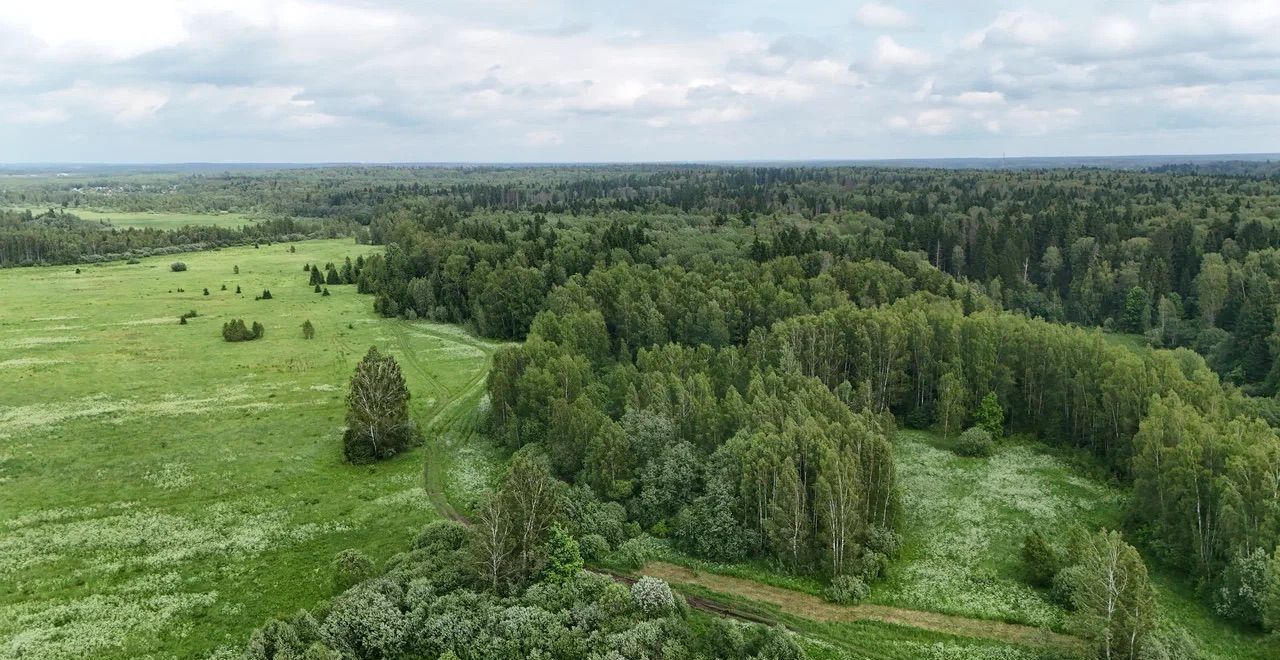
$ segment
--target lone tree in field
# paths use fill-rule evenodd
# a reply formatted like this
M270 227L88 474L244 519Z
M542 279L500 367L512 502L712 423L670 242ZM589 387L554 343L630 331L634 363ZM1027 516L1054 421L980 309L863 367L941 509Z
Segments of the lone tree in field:
M187 266L184 262L178 261L180 262L173 262L170 267L172 272L182 272L187 270Z
M315 334L315 330L313 324L309 320L305 320L301 327L302 327L302 332L304 339L309 340L313 338Z
M368 463L391 456L418 442L421 438L418 429L408 414L409 392L399 366L392 356L380 354L376 348L372 346L356 368L347 399L347 429L344 435L344 455L350 463Z

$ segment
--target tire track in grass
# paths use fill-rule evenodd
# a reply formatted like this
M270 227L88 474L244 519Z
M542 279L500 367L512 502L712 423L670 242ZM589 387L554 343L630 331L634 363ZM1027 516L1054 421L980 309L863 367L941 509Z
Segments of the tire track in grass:
M444 487L444 481L450 462L449 434L457 431L458 422L464 418L469 406L479 400L489 370L492 353L498 346L479 341L467 341L449 333L433 332L430 327L409 326L445 343L465 345L480 350L483 354L483 363L458 391L447 388L422 365L406 329L397 327L397 339L406 362L438 391L444 393L443 400L437 402L435 412L423 425L425 438L424 487L433 506L442 517L464 523L466 519L448 500ZM470 429L461 440L469 439L474 430Z
M1081 640L1075 637L1029 626L873 604L845 605L834 604L810 594L764 584L748 579L696 571L669 563L655 561L646 563L640 570L640 574L659 578L673 584L686 584L778 607L783 613L822 623L845 623L869 620L964 637L989 640L1031 647L1068 651L1081 649Z

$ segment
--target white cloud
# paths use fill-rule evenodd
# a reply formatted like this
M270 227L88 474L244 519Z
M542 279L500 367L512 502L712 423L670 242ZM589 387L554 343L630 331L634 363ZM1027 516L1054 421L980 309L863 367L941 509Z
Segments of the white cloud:
M530 146L538 147L557 146L564 143L564 137L560 132L551 130L540 130L529 132L525 134L525 143Z
M854 21L861 26L873 29L886 30L907 28L915 24L913 20L906 12L891 5L878 2L863 3L855 12Z
M985 105L1002 104L1005 100L1004 96L1001 92L995 91L968 91L960 94L955 97L956 103L963 105L978 106Z
M1087 3L1029 3L1036 8L1002 12L984 5L931 3L929 14L911 15L894 2L865 2L853 10L857 30L829 30L847 17L848 8L802 0L793 21L757 20L701 4L683 12L640 11L612 0L589 10L556 0L407 3L390 0L135 0L113 4L87 0L42 0L12 3L0 17L0 142L11 159L134 160L142 153L172 160L318 158L324 160L545 158L547 153L583 160L963 154L997 133L1033 153L1038 145L1064 145L1091 151L1112 150L1120 133L1149 150L1180 151L1179 125L1243 137L1221 150L1280 150L1280 38L1280 3L1275 0L1147 0L1109 5L1104 16Z
M882 35L876 39L873 45L871 57L871 62L874 67L888 69L919 70L927 68L935 62L934 57L927 52L901 45L890 36Z

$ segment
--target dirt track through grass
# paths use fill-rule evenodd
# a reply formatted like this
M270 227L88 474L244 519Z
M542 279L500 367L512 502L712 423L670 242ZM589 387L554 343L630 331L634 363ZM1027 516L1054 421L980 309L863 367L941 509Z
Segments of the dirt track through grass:
M674 585L685 584L698 586L709 590L768 604L778 607L783 613L823 623L864 621L869 620L966 637L991 640L1041 648L1068 650L1079 648L1080 641L1074 637L1032 627L872 604L848 605L833 604L812 595L759 583L751 580L696 571L664 562L648 562L640 569L641 574L662 579Z

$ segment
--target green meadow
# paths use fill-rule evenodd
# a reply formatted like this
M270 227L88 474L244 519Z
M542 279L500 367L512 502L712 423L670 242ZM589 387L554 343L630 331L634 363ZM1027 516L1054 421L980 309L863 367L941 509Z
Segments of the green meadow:
M148 228L162 230L171 230L193 225L237 227L254 223L258 219L247 214L230 212L225 213L207 214L180 212L138 212L107 210L96 210L84 208L67 208L66 211L84 220L96 222L105 221L116 227ZM31 206L19 208L15 210L29 210L38 214L49 209Z
M379 318L353 286L330 286L331 296L312 293L303 264L341 261L372 250L343 239L244 248L143 259L140 263L12 269L0 271L0 592L0 658L152 658L235 656L250 630L271 616L313 606L334 593L329 567L335 552L353 546L380 560L405 548L420 526L437 516L422 483L427 452L441 443L465 443L472 432L446 438L445 422L461 418L471 430L491 347L454 327ZM350 467L341 460L345 389L354 365L372 344L397 356L412 393L413 414L427 432L427 445L373 466ZM251 342L225 343L221 324L236 317L265 325L265 337ZM464 452L459 464L445 466L484 485L486 463ZM315 324L316 338L305 341L299 328L305 319ZM178 316L190 309L199 315L180 326ZM175 260L186 262L187 272L171 272ZM273 299L254 300L267 288Z

